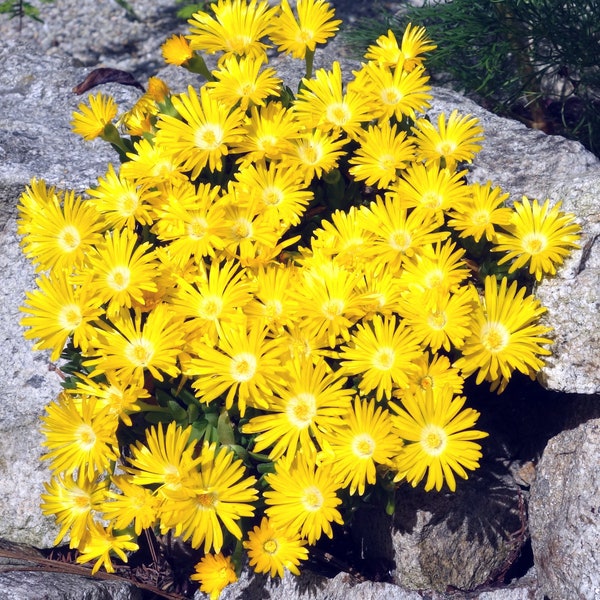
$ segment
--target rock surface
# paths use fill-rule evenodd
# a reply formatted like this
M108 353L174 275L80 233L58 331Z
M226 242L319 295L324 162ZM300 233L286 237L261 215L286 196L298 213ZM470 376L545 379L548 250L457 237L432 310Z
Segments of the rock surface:
M533 552L541 590L549 599L576 598L595 600L600 597L600 486L599 458L600 454L600 418L587 422L574 429L565 431L550 440L539 463L536 478L531 490L530 525Z

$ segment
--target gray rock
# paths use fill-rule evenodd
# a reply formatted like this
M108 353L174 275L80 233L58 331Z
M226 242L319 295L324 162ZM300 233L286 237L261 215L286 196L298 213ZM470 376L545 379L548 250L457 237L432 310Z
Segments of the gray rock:
M541 590L549 599L575 598L585 600L595 600L600 597L600 489L600 473L598 459L600 455L600 418L584 423L575 429L565 431L550 440L538 465L536 478L532 486L529 513L529 521L533 552Z

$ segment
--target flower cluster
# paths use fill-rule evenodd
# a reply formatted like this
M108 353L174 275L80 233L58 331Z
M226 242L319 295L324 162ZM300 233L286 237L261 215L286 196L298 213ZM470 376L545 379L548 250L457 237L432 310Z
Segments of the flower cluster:
M282 577L285 569L297 575L313 544L344 526L355 503L376 487L391 495L404 482L439 491L478 467L484 433L475 428L479 412L465 407L464 382L470 375L502 392L515 370L534 377L549 352L549 328L539 321L545 310L512 273L536 279L554 271L578 240L578 228L571 215L527 199L506 207L507 194L489 184L468 184L462 166L472 160L484 137L476 118L453 113L429 120L430 95L423 54L435 48L423 28L409 26L399 42L390 31L367 50L364 64L348 78L337 63L311 74L315 47L333 37L340 23L325 0L298 0L295 14L285 0L275 8L265 1L218 0L210 13L195 13L188 36L173 36L162 46L165 60L206 76L205 84L176 95L154 77L135 107L119 116L115 101L99 92L73 114L73 128L86 139L101 137L113 145L121 157L83 197L33 180L21 196L18 225L24 251L40 274L22 309L26 337L64 361L65 387L43 418L45 457L53 475L43 495L42 511L55 519L81 560L112 571L111 555L125 559L145 529L176 535L200 554L193 578L214 599L236 576L242 550L254 571ZM295 96L267 65L270 47L306 61L307 74ZM217 67L210 72L201 53L218 54Z

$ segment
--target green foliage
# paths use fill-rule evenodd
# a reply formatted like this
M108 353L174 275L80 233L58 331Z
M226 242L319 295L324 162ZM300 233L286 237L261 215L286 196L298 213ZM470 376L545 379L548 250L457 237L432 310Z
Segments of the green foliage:
M191 2L187 0L176 0L176 4L178 7L177 13L177 17L183 20L187 20L192 17L193 14L197 12L206 10L208 2Z
M28 17L39 22L43 22L40 16L39 9L32 3L22 0L6 0L0 3L0 14L8 14L10 19L17 17L19 18L19 30L21 30L22 22L23 17ZM53 2L55 0L39 0L43 4L48 4Z
M408 8L402 16L377 23L361 23L349 36L352 42L362 50L373 37L373 33L383 34L389 27L399 36L408 22L426 26L429 35L439 46L427 62L433 76L448 75L454 86L473 95L487 107L501 114L519 118L533 127L579 140L592 151L600 155L600 0L454 0L450 2L427 0L424 6Z

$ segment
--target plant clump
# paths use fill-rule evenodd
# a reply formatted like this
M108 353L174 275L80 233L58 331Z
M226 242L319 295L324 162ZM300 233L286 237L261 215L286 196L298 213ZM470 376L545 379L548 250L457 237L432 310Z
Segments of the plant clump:
M188 576L213 598L236 578L245 561L257 572L281 577L286 569L297 575L317 543L349 525L360 502L376 502L390 512L404 485L451 491L479 465L485 433L477 428L478 411L468 407L463 388L467 376L502 392L515 370L534 378L550 351L550 328L541 321L545 309L531 293L530 284L553 272L577 242L579 229L572 216L528 198L508 207L506 194L489 184L467 183L465 166L481 147L484 132L475 118L454 111L431 122L427 115L431 97L423 58L436 47L422 27L408 26L399 42L390 31L370 46L361 67L348 78L337 62L312 74L314 50L334 36L341 22L324 0L299 0L294 13L286 0L273 8L265 1L222 0L190 18L190 34L170 37L162 47L167 61L205 76L205 83L174 94L156 77L133 108L121 114L113 99L99 92L73 114L73 128L85 139L101 138L112 144L120 158L83 196L33 180L20 197L18 227L24 252L39 274L22 307L25 336L61 363L65 388L42 417L44 456L52 474L42 498L42 512L54 517L80 562L111 571L135 551L144 532L175 536L196 554L196 567ZM267 48L273 47L306 63L307 73L295 94L268 64ZM208 70L202 53L218 55L217 68Z

